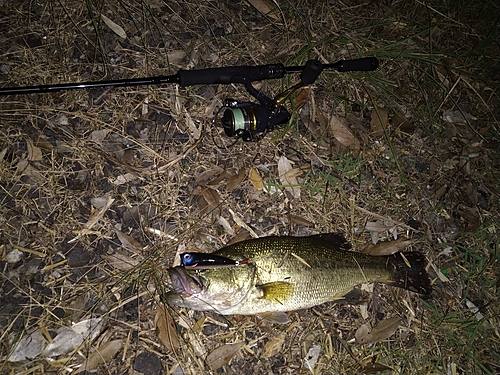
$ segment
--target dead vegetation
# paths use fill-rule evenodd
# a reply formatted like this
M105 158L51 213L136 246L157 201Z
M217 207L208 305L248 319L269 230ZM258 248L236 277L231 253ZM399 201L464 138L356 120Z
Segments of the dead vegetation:
M232 142L212 122L213 114L226 97L250 101L243 87L236 85L180 88L175 85L90 90L0 97L0 248L2 272L0 286L0 372L8 374L124 373L165 374L233 373L276 374L347 374L383 372L397 374L494 374L500 371L498 231L499 193L498 5L494 2L387 2L235 1L66 1L40 3L16 1L0 2L0 85L32 85L170 75L181 69L282 62L286 65L303 65L310 57L332 63L341 59L376 55L382 64L374 73L323 73L315 84L289 101L293 119L255 143ZM435 291L429 299L380 285L363 285L360 299L289 313L291 323L281 326L256 317L219 316L163 306L162 296L168 289L163 271L177 260L176 253L184 249L211 252L235 239L276 234L305 235L324 232L343 232L358 251L369 243L412 237L411 249L426 252ZM259 89L273 96L298 81L293 75L282 80L261 82Z

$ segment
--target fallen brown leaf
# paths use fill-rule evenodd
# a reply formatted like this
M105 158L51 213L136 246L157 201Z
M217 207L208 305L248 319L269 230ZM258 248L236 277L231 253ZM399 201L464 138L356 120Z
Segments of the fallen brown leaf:
M377 373L383 371L393 370L394 369L384 364L376 362L374 362L370 360L370 361L364 363L360 369L358 371L362 373L365 374Z
M239 169L238 174L234 175L229 178L227 182L226 189L229 193L235 190L241 183L244 179L246 174L245 173L245 168L243 167Z
M213 189L205 187L202 187L202 188L201 192L203 197L212 210L216 210L217 208L220 212L220 202L219 195L217 191Z
M101 14L101 17L105 24L117 35L121 38L126 39L127 37L125 30L123 28L107 17L105 15Z
M260 0L248 0L249 3L259 11L259 12L276 20L279 20L280 18L276 11L276 9L271 7L266 1Z
M292 214L289 215L289 220L294 223L305 226L313 226L314 224L314 223L301 216Z
M349 125L348 120L342 117L337 116L333 115L330 119L329 126L329 132L341 146L347 149L352 151L355 155L359 153L360 149L360 144L359 140L355 137Z
M111 131L110 129L98 129L100 130L95 130L91 132L89 136L89 140L99 143L103 142L103 141Z
M415 124L407 119L405 117L398 114L396 114L391 118L392 126L400 132L408 133L409 134L413 133L416 129L417 128Z
M283 332L273 337L265 344L264 349L261 358L269 358L274 356L280 352L286 337L286 332Z
M306 103L298 112L301 119L309 134L317 141L319 141L322 147L328 147L328 145L322 138L322 132L320 126L317 125L314 120L310 104Z
M123 232L115 228L115 232L123 248L135 252L143 249L143 247L134 237Z
M176 352L180 346L180 342L175 324L167 309L163 306L158 305L157 312L155 318L156 333L158 337L161 342L169 351Z
M206 361L209 367L214 371L225 365L229 363L234 356L245 344L243 341L238 343L230 344L226 344L219 347L214 350L207 356Z
M388 338L394 334L398 328L401 322L399 318L395 317L380 321L377 326L371 329L365 324L358 328L355 334L355 339L358 344L369 344L377 342Z
M389 230L394 227L394 223L392 222L375 220L377 221L371 221L366 223L364 228L368 231L374 232L378 232L380 233Z
M74 373L74 374L78 374L85 371L90 371L94 370L101 364L109 361L113 359L117 352L122 348L123 344L123 340L120 339L107 342L103 344L92 353L90 355Z
M237 232L237 234L226 244L228 245L240 242L245 240L249 237L249 233L247 230L243 229L242 229Z
M384 129L388 129L389 120L388 118L388 114L386 110L382 108L373 108L371 115L370 127L372 134L375 138L383 138L385 133Z
M398 252L404 249L408 246L414 242L414 240L410 239L403 238L399 238L398 240L382 242L378 242L377 244L369 244L364 248L362 252L369 255L379 256L386 255L390 255Z
M263 182L262 178L259 173L255 168L251 167L249 171L249 180L253 187L258 190L263 190Z
M127 271L138 265L142 259L140 258L132 258L126 255L117 253L110 255L102 255L102 258L106 260L109 265L118 270Z
M297 108L297 109L302 107L306 104L309 94L309 89L307 88L302 88L298 94L295 99L295 108Z
M35 161L42 160L42 153L40 148L34 145L33 141L31 139L27 138L26 140L28 153L28 160Z
M216 176L220 175L223 171L222 167L217 166L213 166L213 167L201 173L195 180L197 184L201 185L210 184L210 181Z
M290 162L285 156L281 156L278 161L278 172L281 183L285 188L285 189L291 193L294 198L300 198L300 188L299 183L297 178L297 174L302 174L302 170L293 168Z

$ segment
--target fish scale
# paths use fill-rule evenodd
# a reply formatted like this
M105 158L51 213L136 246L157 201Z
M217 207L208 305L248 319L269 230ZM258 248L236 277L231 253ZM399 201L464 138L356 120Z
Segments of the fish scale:
M168 294L167 299L174 304L198 310L212 310L225 315L232 314L250 315L267 312L283 312L306 308L341 298L360 283L379 281L422 293L430 293L430 281L425 271L425 259L422 254L415 252L399 253L387 256L372 256L349 250L350 246L340 234L322 234L308 237L274 236L248 240L224 247L212 254L235 260L252 259L251 263L243 266L211 269L196 272L202 284L200 293L179 295L177 290ZM175 270L177 276L190 280L192 270Z

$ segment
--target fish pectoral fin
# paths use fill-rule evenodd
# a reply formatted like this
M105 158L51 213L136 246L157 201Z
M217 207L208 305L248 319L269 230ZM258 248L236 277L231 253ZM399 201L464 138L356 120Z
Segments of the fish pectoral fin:
M282 303L289 298L290 298L293 292L293 286L291 283L278 281L276 282L272 282L264 284L258 286L258 288L262 290L263 294L261 298L270 301L275 302Z

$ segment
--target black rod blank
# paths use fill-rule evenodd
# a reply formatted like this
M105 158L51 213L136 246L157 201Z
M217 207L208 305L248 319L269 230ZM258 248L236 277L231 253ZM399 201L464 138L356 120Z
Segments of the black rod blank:
M282 78L285 74L300 73L304 70L304 66L285 67L281 64L269 64L258 66L238 66L192 70L181 70L175 75L144 78L73 83L68 83L45 85L18 87L6 87L0 88L0 96L19 94L33 94L82 89L139 86L168 84L177 83L183 86L187 86L205 84L222 84L239 83L259 81L269 79ZM371 71L377 69L378 65L378 60L374 57L368 57L364 58L351 60L342 60L332 64L323 64L323 71L337 71L341 72L352 71Z

